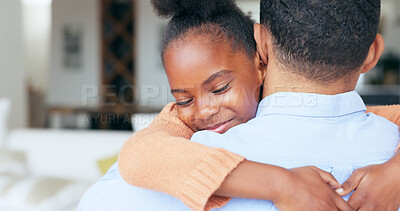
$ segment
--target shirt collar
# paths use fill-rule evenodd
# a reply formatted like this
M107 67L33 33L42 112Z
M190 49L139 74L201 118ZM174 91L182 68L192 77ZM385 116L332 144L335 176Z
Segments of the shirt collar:
M264 98L259 104L256 116L261 116L271 114L284 114L301 116L320 117L333 117L342 116L353 113L362 111L365 112L366 108L364 102L356 91L351 91L346 93L342 93L337 95L326 95L310 93L286 92L278 92Z

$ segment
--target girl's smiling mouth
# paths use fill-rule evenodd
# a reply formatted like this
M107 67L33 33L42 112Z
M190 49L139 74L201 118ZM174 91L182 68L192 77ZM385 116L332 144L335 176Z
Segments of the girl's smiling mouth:
M223 133L227 131L227 130L231 128L231 123L233 120L234 119L230 119L230 120L223 122L215 124L211 126L204 128L199 129L202 130L206 130L222 134Z

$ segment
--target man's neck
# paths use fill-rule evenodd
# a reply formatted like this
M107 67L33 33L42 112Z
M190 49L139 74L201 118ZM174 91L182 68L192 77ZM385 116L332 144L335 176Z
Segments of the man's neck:
M358 76L351 77L344 79L340 79L326 83L314 82L294 73L290 73L285 71L281 71L268 71L264 83L263 94L263 98L272 94L279 92L295 92L310 93L330 95L334 95L351 91L353 91L357 82Z

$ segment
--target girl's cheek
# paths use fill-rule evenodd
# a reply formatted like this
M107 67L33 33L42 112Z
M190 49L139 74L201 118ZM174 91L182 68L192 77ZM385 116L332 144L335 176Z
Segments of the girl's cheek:
M188 126L193 130L194 130L194 115L192 109L188 108L179 108L178 106L178 115L179 119L180 119Z
M240 113L244 120L246 121L254 117L257 109L258 103L258 99L255 94L256 90L249 87L241 86L236 92L236 97L231 99L235 99L231 102L235 109L236 111Z
M231 107L233 107L239 109L243 109L249 106L250 101L249 100L246 90L243 86L241 86L237 88L233 89L229 97L229 99Z

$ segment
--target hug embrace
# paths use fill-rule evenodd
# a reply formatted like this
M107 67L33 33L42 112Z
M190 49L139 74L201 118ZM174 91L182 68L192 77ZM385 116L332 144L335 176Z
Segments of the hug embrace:
M89 189L81 201L78 210L291 210L398 210L400 205L400 157L396 150L399 143L400 105L366 107L360 96L354 90L360 74L368 72L376 65L384 49L383 37L377 33L380 15L380 0L301 0L260 0L260 23L255 23L237 7L234 0L152 0L153 7L159 16L171 19L163 36L161 53L162 59L175 102L167 105L149 127L134 134L122 147L117 163L112 166L105 176Z

